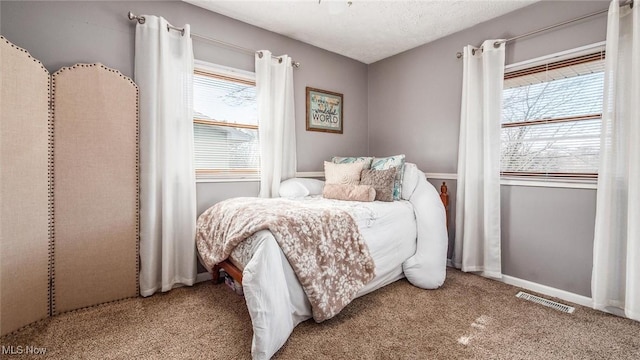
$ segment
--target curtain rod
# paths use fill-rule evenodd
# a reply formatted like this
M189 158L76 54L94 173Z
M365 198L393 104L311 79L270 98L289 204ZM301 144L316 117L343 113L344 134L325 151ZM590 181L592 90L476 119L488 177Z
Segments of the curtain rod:
M252 55L257 53L259 57L262 57L263 55L262 51L258 51L247 48L242 47L237 45L201 35L195 33L191 33L191 36L203 40L220 45L242 52ZM127 16L130 21L136 21L140 24L144 24L146 20L144 16L136 15L129 11ZM184 28L177 27L167 24L167 31L172 30L179 31L184 37ZM296 68L300 68L300 63L293 60L291 60L291 65ZM281 58L272 55L272 58L278 58L281 62Z
M573 19L549 26L509 38L505 40L497 41L494 43L494 47L499 47L503 43L508 43L515 40L526 37L553 29L559 27L572 23L586 19L592 17L608 12L608 8L603 10L599 11L589 14ZM633 7L634 0L629 0L631 1L626 1L620 4L620 7L628 6ZM456 56L459 59L463 57L463 53L457 51ZM483 47L479 47L480 49Z

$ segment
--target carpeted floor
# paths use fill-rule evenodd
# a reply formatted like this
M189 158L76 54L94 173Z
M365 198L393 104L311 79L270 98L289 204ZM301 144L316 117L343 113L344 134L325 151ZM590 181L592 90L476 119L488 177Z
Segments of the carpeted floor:
M567 314L516 298L517 288L495 281L449 269L445 285L437 290L421 290L402 280L356 300L333 319L320 324L310 321L300 324L275 358L280 359L596 359L640 359L640 323L577 306L575 314ZM114 359L250 359L252 330L249 316L243 298L234 294L223 285L214 285L208 282L146 298L131 299L68 313L42 321L0 340L5 353L1 358ZM29 346L46 349L45 355L6 355L8 350L27 352Z

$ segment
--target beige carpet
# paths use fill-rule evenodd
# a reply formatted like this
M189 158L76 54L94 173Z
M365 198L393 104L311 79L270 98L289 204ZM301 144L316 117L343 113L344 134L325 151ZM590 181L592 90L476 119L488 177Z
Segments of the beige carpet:
M356 300L335 318L320 324L308 321L297 327L286 344L276 355L277 359L574 359L640 359L640 323L606 314L578 306L574 314L567 314L516 298L517 288L487 279L449 269L446 282L441 289L433 291L419 289L402 280ZM5 352L2 358L111 359L249 359L252 333L249 316L242 297L235 295L223 285L203 283L190 288L181 288L162 295L127 300L64 314L35 324L0 340ZM7 355L8 350L27 352L29 346L46 349L45 355Z

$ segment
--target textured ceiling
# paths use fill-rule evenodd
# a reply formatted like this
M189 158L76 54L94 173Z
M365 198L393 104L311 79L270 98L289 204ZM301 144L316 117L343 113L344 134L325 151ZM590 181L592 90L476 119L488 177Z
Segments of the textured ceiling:
M419 1L392 1L352 0L352 5L348 6L347 1L323 0L320 3L316 0L250 1L182 0L212 11L360 61L367 64L377 61L459 31L531 4L536 1L513 0L507 1L490 0L438 1L427 0Z

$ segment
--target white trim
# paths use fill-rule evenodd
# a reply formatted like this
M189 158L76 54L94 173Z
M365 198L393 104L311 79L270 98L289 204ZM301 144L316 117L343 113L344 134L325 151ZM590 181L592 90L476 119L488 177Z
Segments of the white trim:
M500 185L511 186L547 187L554 188L581 189L590 189L594 190L598 188L598 183L594 180L572 180L564 179L560 180L546 179L523 179L504 177L500 179ZM454 173L425 173L427 179L452 180L458 180L458 174ZM324 171L301 171L296 173L296 177L307 178L324 178Z
M196 59L194 62L194 69L196 70L200 69L205 71L209 71L220 74L239 78L255 82L256 78L255 72L252 72L234 68L216 64Z
M589 308L593 308L593 303L592 298L544 285L503 274L501 279L491 278L487 278L489 279L502 282L506 284L518 287L548 296L557 298L576 304L584 306ZM447 266L454 268L452 261L452 259L447 259Z
M519 70L523 68L531 67L550 62L551 58L554 61L559 61L570 58L589 54L595 51L605 51L606 41L596 43L547 55L511 64L505 66L505 73Z
M597 183L588 181L569 181L571 180L555 181L546 179L544 180L525 180L510 178L504 178L500 181L501 186L512 186L535 187L558 188L585 189L597 190ZM196 183L224 183L247 182L259 182L260 178L205 178L196 178ZM427 179L457 180L457 174L451 173L425 173ZM295 177L300 178L324 178L324 172L320 171L314 172L296 172Z
M591 308L594 306L591 298L548 286L517 278L507 275L503 275L501 280L497 280L504 283L539 293L545 295L558 298L576 304Z
M457 180L457 173L425 173L427 179L444 179Z
M456 173L424 173L428 179L450 179L454 180L458 178ZM300 177L315 178L324 177L324 171L316 171L314 172L296 172L296 177Z
M427 179L449 179L453 180L457 179L457 173L425 173ZM324 171L316 171L314 172L296 172L296 177L319 178L324 177Z
M195 283L198 283L208 281L212 279L212 274L207 272L205 273L198 273L196 277Z
M555 188L591 189L597 189L597 182L593 180L569 180L565 179L561 180L546 179L542 180L532 179L521 179L510 177L502 177L500 184L506 186L542 187ZM260 178L209 178L203 177L196 180L197 183L216 183L239 182L259 182ZM425 173L427 179L457 180L457 173ZM324 171L311 171L309 172L296 172L294 177L303 178L324 178Z
M568 180L562 180L556 181L548 179L542 180L522 179L506 178L502 178L500 182L501 185L510 186L542 187L555 188L562 188L585 189L597 189L597 182L592 181Z
M224 178L208 177L204 176L202 177L198 177L196 180L197 183L215 183L238 182L260 182L260 177L252 178ZM316 171L314 172L296 172L294 177L303 178L324 178L324 171Z
M295 173L295 177L302 178L324 178L324 172L322 171L317 171L313 172L297 172Z

